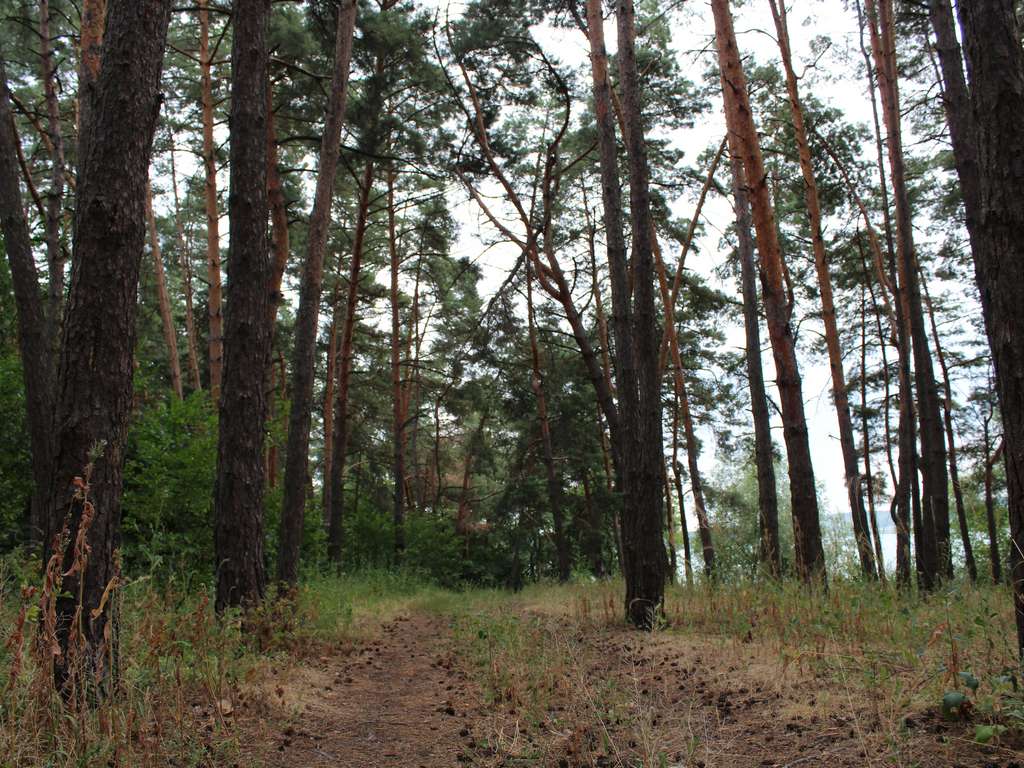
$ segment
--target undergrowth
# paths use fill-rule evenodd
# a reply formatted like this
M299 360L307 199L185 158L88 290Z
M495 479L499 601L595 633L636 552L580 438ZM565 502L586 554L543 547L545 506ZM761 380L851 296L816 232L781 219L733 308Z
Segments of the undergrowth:
M210 585L146 577L123 581L113 595L118 632L116 688L92 706L69 710L54 687L51 657L36 647L40 592L33 587L39 562L10 557L0 561L0 764L4 768L62 768L93 766L218 766L238 764L240 738L233 723L244 707L261 707L248 683L264 674L272 665L285 666L308 655L328 652L333 645L359 640L417 600L442 602L445 594L410 573L369 572L343 577L318 577L306 582L290 599L269 598L263 607L244 616L234 613L218 618L213 611Z
M39 622L38 562L12 557L0 561L0 765L5 768L93 766L216 766L237 764L242 753L236 722L249 707L261 711L259 679L267 673L372 637L385 622L414 610L449 616L456 646L463 651L495 716L487 744L491 754L541 761L553 753L589 759L593 765L657 765L694 755L703 736L679 703L671 734L644 686L643 654L652 647L712 647L727 655L758 654L783 686L812 678L835 686L859 706L874 706L876 719L898 739L907 719L923 712L966 723L976 740L996 744L1024 731L1024 699L1015 653L1010 599L1005 588L954 583L925 598L874 585L836 580L828 592L808 592L799 585L766 583L669 588L663 624L652 634L631 633L621 617L622 585L616 581L532 586L517 594L479 590L452 591L433 586L412 572L373 571L343 576L312 576L288 599L269 599L260 611L216 617L211 606L211 586L186 579L140 577L125 580L113 594L120 632L116 689L93 706L69 712L52 686L52 665L35 644Z

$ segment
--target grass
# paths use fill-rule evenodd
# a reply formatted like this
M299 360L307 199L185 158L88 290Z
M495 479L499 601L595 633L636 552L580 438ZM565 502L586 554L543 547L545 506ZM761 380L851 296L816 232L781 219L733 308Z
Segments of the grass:
M447 591L403 571L309 577L290 601L274 601L242 622L241 616L214 617L208 585L141 578L127 582L115 595L120 627L118 694L78 713L67 713L51 685L45 650L35 645L36 597L26 586L34 579L33 565L0 560L0 766L231 766L239 758L238 707L265 707L252 683L268 673L373 638L383 624L404 613L427 612L448 617L458 655L467 661L493 715L479 750L482 761L504 759L508 765L544 765L558 755L590 765L688 765L700 758L713 766L713 722L691 692L673 702L668 687L655 696L656 664L703 664L716 685L739 690L762 679L781 692L816 684L823 692L817 707L851 718L852 728L885 735L897 754L909 738L906 719L945 710L950 719L970 717L975 737L998 745L1024 730L1024 703L1015 656L1010 597L1005 588L955 583L924 599L874 585L836 580L827 594L809 592L794 584L759 583L669 588L663 626L647 636L628 630L621 617L622 585L616 581L532 586L517 594L481 590Z
M247 682L260 677L272 666L288 666L312 654L328 652L332 646L363 640L385 621L416 603L443 605L450 595L407 574L374 572L339 578L317 577L302 586L291 601L269 601L264 608L243 619L238 613L219 619L213 613L209 585L173 582L158 585L148 576L126 582L115 594L119 630L117 695L78 712L67 712L52 684L47 651L36 642L37 595L29 586L37 564L0 559L0 747L0 765L4 768L70 768L74 766L207 766L235 764L238 754L238 737L231 725L237 704L246 698Z
M1024 694L1021 690L1009 591L1002 587L956 583L922 599L873 584L836 580L828 592L810 592L793 582L669 588L663 626L648 636L629 631L620 617L621 585L617 582L535 586L482 608L461 607L456 617L456 639L477 668L477 677L492 705L506 712L492 730L490 748L514 765L553 764L565 754L585 765L694 765L699 752L707 764L738 764L713 752L737 745L711 744L721 715L700 704L703 683L674 698L669 690L655 691L679 658L704 665L709 685L730 703L741 700L748 688L776 692L794 700L778 710L811 723L833 719L848 723L855 750L890 752L894 765L914 765L913 721L950 719L947 744L975 741L999 746L1024 734ZM813 690L809 706L799 694Z

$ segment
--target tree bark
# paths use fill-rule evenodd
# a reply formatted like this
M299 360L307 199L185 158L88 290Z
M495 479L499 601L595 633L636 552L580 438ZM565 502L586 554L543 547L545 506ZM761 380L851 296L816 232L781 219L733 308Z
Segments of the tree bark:
M372 192L374 173L374 162L368 158L361 183L359 206L354 234L340 349L336 391L331 471L330 475L331 491L331 503L328 542L328 555L335 564L341 564L344 529L343 525L344 505L343 488L349 436L348 413L349 390L353 360L353 345L364 239L368 223L370 196Z
M271 343L268 323L271 267L267 227L268 213L266 144L267 103L267 29L271 0L239 0L234 4L230 128L230 166L228 292L225 317L224 360L220 413L217 476L215 492L215 547L217 562L216 608L219 612L229 607L252 607L263 599L266 583L263 557L264 439L267 414L266 375L270 363Z
M66 570L56 606L57 634L62 653L55 660L55 679L66 694L82 693L86 684L104 679L109 671L107 641L112 601L104 601L105 592L118 573L114 554L120 543L120 511L125 440L132 403L138 281L145 240L146 183L160 100L159 94L164 48L171 10L171 0L111 0L99 74L91 87L92 115L84 122L79 147L72 269L57 381L52 437L54 449L48 507L51 532L66 527L69 535L59 541Z
M754 430L754 451L758 490L759 524L760 540L759 559L772 577L779 578L782 573L781 549L779 539L778 500L774 464L770 417L762 363L756 267L749 200L743 183L740 153L734 135L730 134L731 171L739 257L740 262L746 347L746 365Z
M669 350L672 358L674 387L677 403L683 426L686 443L685 447L688 463L690 478L702 547L705 575L710 579L715 578L715 551L703 494L703 484L699 468L699 444L696 437L675 326L674 316L667 315L665 319ZM661 296L667 312L671 302L666 273L656 246L654 251L658 273Z
M278 578L283 583L294 584L297 580L306 498L306 485L318 322L323 279L323 264L341 140L341 132L347 104L349 75L357 5L356 0L346 0L338 12L333 78L322 140L316 189L307 238L307 251L300 288L299 306L295 325L292 364L291 403L285 473L284 496L281 521Z
M42 541L45 548L50 546L49 539L53 532L48 520L46 503L50 484L50 458L52 450L52 426L55 360L47 327L47 315L41 295L39 278L32 250L32 240L18 182L17 149L18 142L3 63L0 59L0 226L12 279L17 315L18 341L21 358L32 463L33 487L30 516L30 542Z
M158 301L158 305L164 339L167 349L172 388L178 400L183 400L183 384L177 340L162 254L153 206L151 186L147 178L146 187L146 214Z
M174 203L174 211L179 262L181 267L184 292L186 336L190 382L193 391L201 391L201 383L198 348L194 315L191 253L186 240L177 185L177 179L174 144L172 135L170 157L171 179Z
M635 8L632 0L619 0L617 4L618 60L629 176L631 229L632 233L633 302L631 322L637 400L633 409L620 409L620 423L628 426L630 449L620 455L626 486L626 506L623 517L623 542L626 553L626 606L628 619L638 628L651 629L661 611L667 565L663 540L664 521L661 488L663 466L661 394L658 366L659 342L656 321L653 244L653 221L650 208L649 171L640 104L639 81L635 50Z
M387 197L388 243L390 275L389 296L391 325L390 354L390 366L392 390L392 460L394 548L396 559L401 559L406 546L405 525L405 441L404 436L405 414L402 377L402 343L400 309L400 258L399 254L395 202L395 172L393 167L387 171Z
M106 22L108 0L83 0L80 13L79 46L79 58L78 125L79 143L88 131L88 125L96 97L97 83L100 74L105 22Z
M949 475L953 491L961 540L964 548L965 565L971 582L977 582L977 568L969 533L965 505L960 481L954 428L952 415L953 397L949 370L941 342L933 306L924 275L920 275L924 299L941 374L944 398L942 402L947 451Z
M808 217L832 382L833 399L837 417L844 472L854 532L862 573L869 578L878 578L870 537L869 524L865 510L850 406L833 294L833 287L822 230L822 215L817 181L815 176L796 74L793 68L785 1L769 0L777 33L777 39L786 79L789 105L804 186L806 207Z
M785 288L785 270L758 136L750 106L747 84L736 42L728 0L712 0L727 122L730 132L736 135L741 153L743 169L757 235L765 312L774 355L789 465L797 573L805 581L825 580L825 568L814 476L809 445L801 383L791 322L792 306Z
M216 405L220 398L223 373L224 353L224 326L221 273L219 215L217 195L217 173L212 90L212 54L209 48L209 13L206 0L198 0L200 28L201 105L203 138L202 151L205 179L205 204L207 227L208 331L209 383L212 402Z
M564 583L568 581L571 575L571 559L565 529L564 510L561 485L555 467L543 374L542 374L533 299L533 267L529 261L526 265L526 272L528 332L531 355L531 388L536 399L548 499L553 521L557 571L560 582Z
M998 534L998 528L995 515L995 505L993 487L993 471L996 458L992 451L991 424L994 409L989 402L989 407L982 420L983 432L983 458L984 496L989 543L989 553L992 583L996 585L1000 584L1002 580L1002 570Z
M900 121L900 108L892 0L866 0L867 17L882 104L896 217L896 246L901 287L904 293L914 362L914 375L917 393L921 445L920 466L923 481L922 512L922 550L918 554L923 588L932 590L941 576L953 576L949 536L949 513L945 442L941 419L938 393L924 319L912 228L912 217L906 185Z
M65 253L61 240L61 230L65 177L65 162L58 96L56 90L56 73L53 59L49 26L50 18L49 0L39 0L39 27L41 74L47 111L47 132L51 163L51 183L46 200L45 223L45 235L48 271L48 303L46 319L51 348L50 355L54 360L59 353L64 294Z
M1020 30L1013 3L1009 0L977 0L959 5L971 86L971 100L977 125L977 148L981 178L980 249L975 250L975 268L993 359L1002 418L1010 529L1010 581L1013 587L1019 650L1024 654L1024 355L1020 341L1024 336L1024 273L1020 270L1024 245L1024 210L1020 198L1024 136L1017 125L1024 105L1024 55L1020 43Z

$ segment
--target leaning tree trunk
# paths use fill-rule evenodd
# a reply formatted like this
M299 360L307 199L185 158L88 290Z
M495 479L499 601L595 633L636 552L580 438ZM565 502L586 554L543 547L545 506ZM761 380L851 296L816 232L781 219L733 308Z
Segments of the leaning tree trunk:
M665 269L658 247L655 243L654 253L662 302L665 309L665 333L673 367L673 381L679 415L674 414L674 418L682 417L690 477L702 548L705 574L709 579L715 578L715 552L703 492L703 485L698 463L700 447L696 437L679 345L672 302ZM666 504L671 500L667 490ZM671 526L671 513L666 518ZM669 481L666 474L666 488Z
M637 395L635 410L620 409L620 423L632 433L631 450L621 455L627 495L623 526L624 548L628 551L626 573L626 613L633 624L642 628L651 628L662 606L667 565L663 540L664 521L660 486L663 468L661 388L658 365L659 347L655 301L655 276L652 236L654 230L650 207L649 171L641 110L640 83L635 51L635 8L632 0L619 0L617 4L618 60L629 179L633 255L631 260L633 283L632 333Z
M153 206L151 186L147 178L146 191L146 214L158 301L158 305L164 339L167 349L172 388L178 400L183 400L183 384L177 340L162 253Z
M533 265L527 260L526 272L528 333L531 357L531 387L536 400L544 466L545 466L547 494L553 522L558 576L560 582L566 583L571 575L571 560L568 541L566 536L562 490L555 466L547 404L546 394L541 366L533 297Z
M742 181L742 167L737 143L730 133L731 172L741 276L746 347L746 361L755 439L754 450L758 489L759 527L760 536L759 559L770 575L777 578L782 574L781 552L779 539L778 502L774 465L770 418L762 364L756 269L751 213L747 193Z
M825 568L815 485L793 329L791 324L792 304L785 287L785 270L759 140L750 105L746 79L736 42L729 0L712 0L727 122L730 132L737 136L758 241L765 312L775 360L789 468L797 572L804 581L824 580Z
M994 365L1002 418L1010 529L1010 579L1013 590L1019 649L1024 656L1024 351L1021 346L1024 330L1024 207L1020 195L1024 174L1024 135L1018 123L1024 106L1024 52L1020 44L1020 29L1012 0L974 0L959 7L971 84L971 98L977 123L977 147L981 180L980 247L974 251L976 273Z
M817 180L815 176L796 74L793 67L785 1L770 0L786 82L793 130L797 146L803 182L819 291L824 329L831 374L833 398L838 424L840 444L853 527L862 573L869 578L877 578L877 574L862 489L850 406L833 294L833 287L823 235L822 215Z
M21 356L32 466L33 484L30 517L30 540L43 542L45 548L50 546L49 539L52 534L46 511L46 500L49 492L50 472L49 460L52 449L52 417L54 390L54 360L47 324L47 315L40 290L39 277L33 255L31 235L22 203L17 160L18 143L3 62L0 60L0 221L17 310L19 352Z
M146 186L153 138L158 114L163 53L172 5L170 0L110 0L100 71L92 89L88 119L83 121L79 142L73 261L57 383L53 425L54 448L48 508L51 531L66 526L69 535L61 540L64 576L56 606L56 625L61 654L55 658L56 681L68 695L82 695L88 682L104 679L110 669L108 659L115 627L109 626L112 601L105 599L106 590L118 578L115 554L120 538L120 511L125 441L132 403L138 284L146 233Z
M333 79L322 140L316 189L307 238L307 252L300 288L299 306L296 318L292 362L291 401L285 471L284 497L281 520L278 577L282 583L294 584L297 580L306 498L306 486L318 323L323 277L323 264L341 140L341 132L347 103L349 75L357 5L356 0L346 0L338 12Z
M231 106L228 291L225 318L225 352L220 410L217 476L215 494L216 608L251 607L263 599L266 583L263 559L264 442L267 413L266 374L270 361L270 330L268 322L271 269L267 225L269 211L266 180L267 62L267 24L270 13L270 0L237 0L234 6L233 25Z

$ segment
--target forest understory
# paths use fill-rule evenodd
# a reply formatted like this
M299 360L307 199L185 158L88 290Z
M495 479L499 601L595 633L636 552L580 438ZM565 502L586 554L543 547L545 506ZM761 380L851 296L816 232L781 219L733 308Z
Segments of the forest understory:
M275 766L371 766L652 766L1024 766L1020 731L989 738L986 716L969 711L944 714L938 688L954 665L948 624L940 621L928 638L918 665L884 657L859 611L836 610L861 626L844 635L839 627L791 614L789 623L812 622L780 637L787 595L742 612L743 595L729 590L717 596L735 620L724 634L714 626L695 592L679 591L662 630L641 636L620 621L616 592L608 584L568 589L541 587L519 597L474 596L464 608L447 599L410 602L385 619L373 633L333 654L306 658L290 669L275 667L250 688L263 706L242 710L235 724L244 743L242 764ZM939 606L918 606L913 619L929 621Z
M795 584L670 587L664 622L652 633L638 633L627 626L618 607L620 584L537 585L518 593L484 590L446 591L397 573L322 578L242 620L219 622L208 604L145 581L128 584L118 599L121 619L120 694L102 705L66 718L26 648L23 663L13 663L0 731L5 766L1022 766L1024 700L1013 677L1013 626L1004 588L955 586L921 600L875 587L839 582L828 594L809 595ZM16 626L15 601L4 601L4 624ZM16 631L6 648L23 660Z

